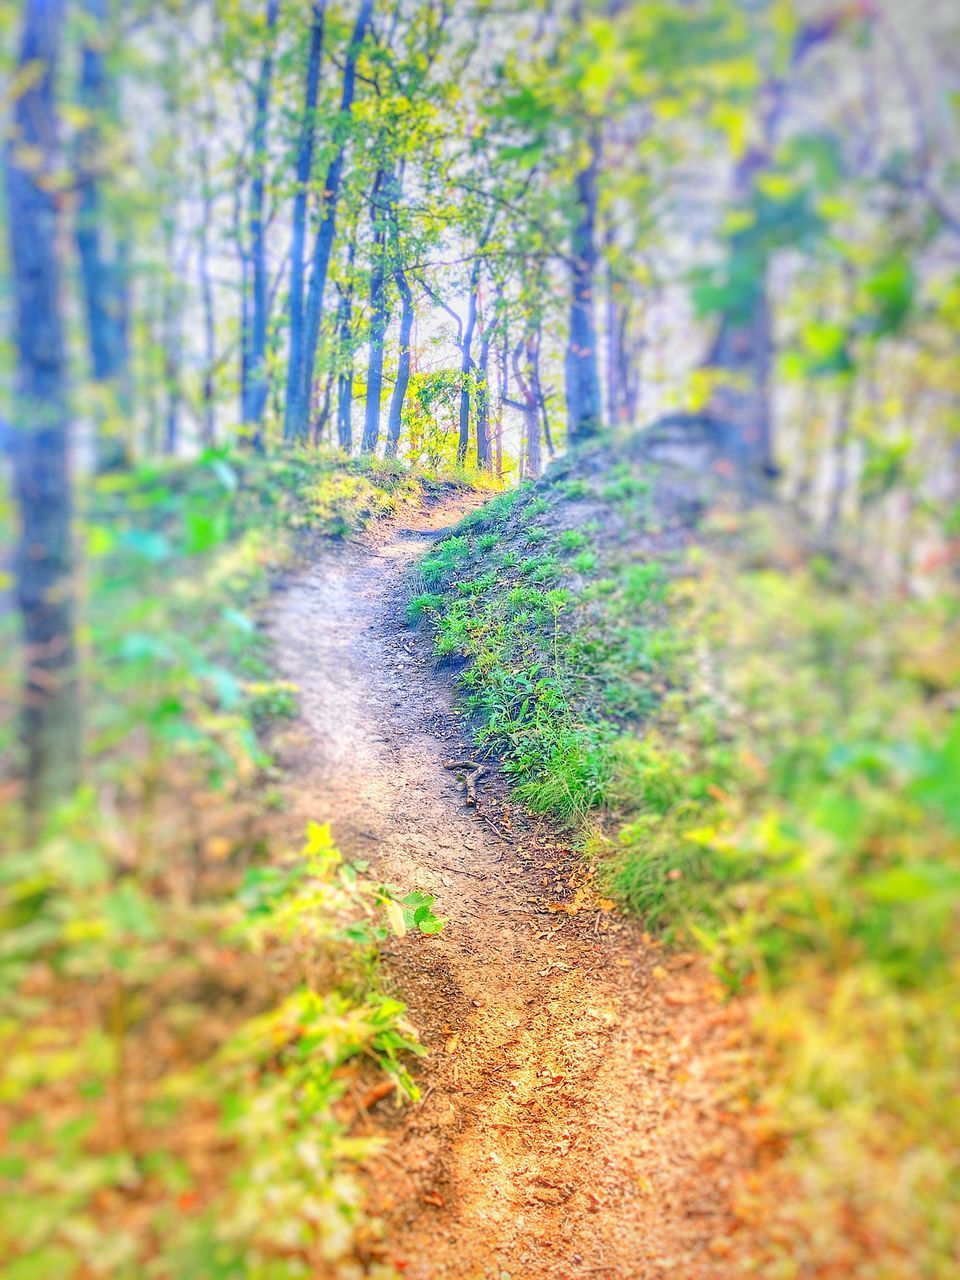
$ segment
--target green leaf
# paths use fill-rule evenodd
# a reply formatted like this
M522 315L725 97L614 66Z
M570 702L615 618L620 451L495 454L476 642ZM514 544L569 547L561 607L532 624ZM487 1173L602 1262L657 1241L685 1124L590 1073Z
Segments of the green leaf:
M119 934L131 934L145 941L155 940L159 935L155 909L139 888L130 881L125 881L104 900L103 908L105 916Z
M920 863L896 867L869 878L864 883L865 890L875 901L892 904L901 903L905 904L938 897L954 900L960 889L960 871L937 863L924 864Z
M912 266L902 255L888 259L862 283L868 306L871 329L875 336L880 337L897 332L904 324L912 308L915 292L915 278Z
M212 514L197 512L189 512L186 517L187 535L185 550L186 554L198 554L209 550L223 543L227 539L229 528L227 510L222 510Z

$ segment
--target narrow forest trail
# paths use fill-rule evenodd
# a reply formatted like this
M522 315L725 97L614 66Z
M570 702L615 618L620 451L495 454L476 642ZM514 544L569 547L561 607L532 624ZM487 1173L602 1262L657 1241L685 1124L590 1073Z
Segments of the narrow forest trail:
M427 640L403 624L411 566L443 528L452 524L470 504L461 496L386 523L362 540L326 552L276 600L272 631L283 675L301 686L302 726L284 761L292 769L290 821L329 820L344 852L371 859L377 873L397 885L434 892L450 924L437 938L406 938L387 950L387 971L430 1052L416 1070L423 1101L400 1110L382 1101L369 1116L370 1125L390 1132L389 1150L369 1173L373 1210L386 1222L387 1257L415 1280L442 1277L525 1280L579 1276L692 1278L723 1275L738 1251L730 1196L746 1155L740 1124L719 1099L729 1088L743 1031L737 1010L722 1007L703 968L689 956L667 956L636 929L594 909L565 914L575 860L555 834L508 803L495 776L477 811L466 809L460 787L442 761L469 751L468 729L455 710L451 675L435 671Z

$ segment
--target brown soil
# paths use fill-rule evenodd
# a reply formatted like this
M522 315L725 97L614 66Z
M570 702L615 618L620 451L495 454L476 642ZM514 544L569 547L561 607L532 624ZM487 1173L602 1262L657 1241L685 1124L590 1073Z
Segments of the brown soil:
M434 892L449 925L439 937L399 939L386 953L387 971L430 1053L415 1069L423 1100L399 1110L387 1099L372 1109L370 1122L390 1137L387 1153L368 1173L372 1208L385 1222L386 1258L410 1277L513 1280L590 1276L684 1280L728 1274L738 1245L732 1198L749 1153L735 1090L745 1028L737 1006L724 1006L700 960L667 951L591 896L576 859L556 834L509 803L496 771L483 782L478 809L466 808L462 789L443 761L471 754L469 730L455 705L452 673L435 670L428 640L403 623L412 564L470 502L460 495L387 523L361 541L332 550L277 598L272 629L282 673L301 687L303 723L299 741L285 752L293 769L290 821L329 820L344 852L371 859L378 874L397 885Z

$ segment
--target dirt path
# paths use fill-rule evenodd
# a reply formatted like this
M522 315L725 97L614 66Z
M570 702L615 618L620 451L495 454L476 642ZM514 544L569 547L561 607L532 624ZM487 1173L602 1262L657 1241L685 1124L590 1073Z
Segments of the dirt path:
M468 749L469 735L454 709L451 676L434 671L427 640L403 626L410 567L441 529L463 513L463 499L452 499L327 554L279 598L272 628L282 671L301 686L305 730L294 760L293 820L329 819L344 851L372 859L379 873L396 884L435 892L450 924L438 938L402 940L387 955L388 969L431 1053L417 1069L424 1099L400 1112L381 1102L371 1119L392 1132L389 1153L370 1174L374 1207L386 1223L388 1257L413 1278L525 1280L579 1276L692 1278L722 1275L732 1249L731 1186L744 1157L738 1117L717 1102L731 1073L740 1030L736 1012L720 1008L699 962L665 954L635 929L595 910L566 914L574 860L550 833L504 800L502 784L494 777L477 813L465 807L459 786L441 762Z

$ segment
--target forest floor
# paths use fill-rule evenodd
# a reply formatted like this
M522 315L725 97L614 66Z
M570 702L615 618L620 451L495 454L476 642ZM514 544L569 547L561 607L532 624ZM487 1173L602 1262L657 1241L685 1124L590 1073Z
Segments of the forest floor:
M384 950L386 981L404 1001L429 1053L414 1070L423 1097L400 1110L388 1099L359 1112L359 1123L390 1138L385 1153L368 1172L372 1211L385 1222L385 1258L411 1278L526 1280L580 1276L697 1278L726 1275L742 1248L734 1202L752 1158L738 1081L748 1029L738 1004L724 1004L701 958L667 950L592 895L580 861L557 832L513 804L495 767L481 785L479 805L471 809L448 761L471 756L469 725L456 705L453 671L436 666L428 636L407 628L405 616L415 561L478 500L458 493L380 523L359 540L333 547L276 596L271 627L280 672L301 690L301 717L280 743L280 759L289 772L287 818L294 833L310 818L328 822L347 857L367 859L383 880L433 893L448 924L439 936L402 939Z

